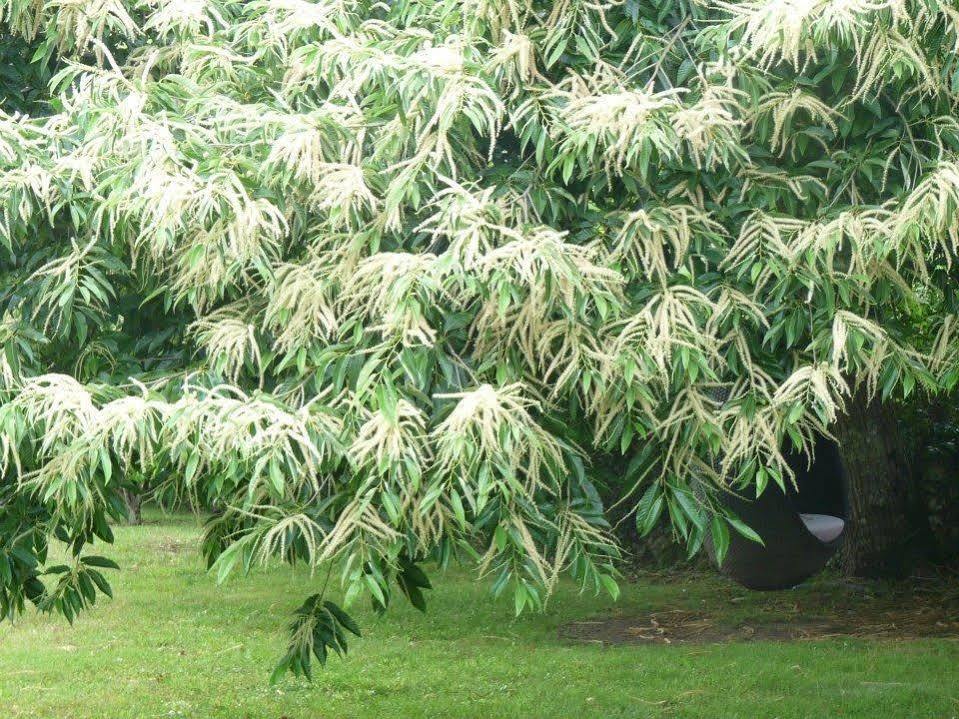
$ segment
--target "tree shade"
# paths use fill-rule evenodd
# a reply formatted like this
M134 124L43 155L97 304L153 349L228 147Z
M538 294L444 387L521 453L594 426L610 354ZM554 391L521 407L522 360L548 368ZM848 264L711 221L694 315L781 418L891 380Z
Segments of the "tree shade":
M165 501L193 500L218 507L203 546L219 577L274 557L323 569L335 565L348 602L364 594L384 609L397 588L419 606L428 583L417 563L428 557L469 559L522 609L542 606L562 573L615 595L615 554L589 459L596 452L623 454L627 467L619 494L647 530L665 513L694 552L708 535L722 555L733 533L754 533L719 500L724 487L757 493L793 481L783 447L809 453L816 436L829 433L854 387L886 397L953 388L959 372L954 313L959 215L959 10L937 0L756 0L748 2L533 0L253 1L0 0L5 68L0 81L0 346L0 617L18 613L28 600L71 617L107 590L105 557L84 553L90 541L110 539L109 518L121 515L120 489L143 484ZM284 668L309 673L311 656L344 649L350 620L323 590L299 611ZM45 552L51 536L71 545L75 562L49 568Z

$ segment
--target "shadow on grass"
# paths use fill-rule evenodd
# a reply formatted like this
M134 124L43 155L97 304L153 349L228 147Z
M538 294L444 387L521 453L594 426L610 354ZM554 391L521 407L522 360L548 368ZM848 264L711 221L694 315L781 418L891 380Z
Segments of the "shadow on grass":
M910 640L926 638L959 638L959 586L953 577L914 578L897 584L849 582L827 577L790 590L771 592L752 592L702 572L651 575L651 580L689 586L687 606L652 607L642 613L622 612L567 624L559 629L559 638L573 642L592 642L606 644L701 644L758 641L804 641L843 638ZM700 588L703 583L709 586L707 597Z

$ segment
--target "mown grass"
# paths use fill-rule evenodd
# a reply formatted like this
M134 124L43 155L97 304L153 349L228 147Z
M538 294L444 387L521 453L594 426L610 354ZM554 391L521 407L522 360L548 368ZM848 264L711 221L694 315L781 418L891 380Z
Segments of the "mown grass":
M33 616L0 627L0 716L5 718L120 719L156 717L290 719L360 717L946 717L959 715L959 642L945 638L902 641L831 638L818 641L729 643L693 645L605 645L567 642L558 635L562 624L614 613L623 615L673 607L725 613L731 622L799 600L812 600L828 586L812 586L786 595L748 594L717 578L694 576L689 581L648 579L625 585L619 602L577 593L571 586L557 593L545 614L513 618L511 601L491 601L485 587L458 570L437 577L425 616L400 603L383 620L360 608L356 611L365 633L345 660L332 660L312 684L288 679L271 688L267 675L283 649L289 614L319 581L277 566L217 586L203 570L196 550L199 527L193 518L153 516L151 525L117 530L117 546L110 553L124 568L113 577L117 597L81 617L72 628L56 618Z

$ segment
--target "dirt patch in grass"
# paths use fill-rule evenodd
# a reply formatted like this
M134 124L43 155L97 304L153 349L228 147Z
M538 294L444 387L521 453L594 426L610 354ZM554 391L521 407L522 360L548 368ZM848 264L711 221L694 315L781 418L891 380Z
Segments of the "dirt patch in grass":
M836 586L790 592L744 594L728 592L700 608L677 608L653 610L639 614L625 614L566 624L559 631L560 638L569 641L611 644L695 644L759 641L803 641L845 637L902 640L933 637L959 639L959 585L884 589L876 593L860 585Z
M151 545L161 552L167 554L181 554L185 552L196 550L198 546L197 541L190 541L182 540L171 537L160 537Z

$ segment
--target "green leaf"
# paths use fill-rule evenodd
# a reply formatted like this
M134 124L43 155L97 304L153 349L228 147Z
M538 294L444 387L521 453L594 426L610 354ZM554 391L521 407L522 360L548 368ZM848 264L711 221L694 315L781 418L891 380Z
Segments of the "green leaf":
M663 512L665 501L661 486L657 483L653 483L647 490L637 506L636 517L637 529L641 536L646 536L655 526Z
M217 571L217 584L222 584L232 571L236 564L240 559L244 550L243 545L237 542L227 547L217 558L213 566Z
M710 531L717 564L722 566L730 545L730 537L727 524L722 517L718 515L714 515L710 521Z
M727 516L727 520L732 527L740 534L744 537L750 540L765 546L765 545L761 537L751 528L736 517Z
M112 589L109 583L102 574L94 570L89 570L87 573L102 593L112 599L113 597Z
M193 478L198 466L200 459L199 453L191 453L188 458L184 473L184 483L189 484Z
M618 599L620 595L620 587L612 576L605 574L600 574L599 578L607 592L614 601Z
M332 602L327 600L322 604L336 619L341 625L357 637L361 637L361 632L359 627L352 618L352 617L337 605Z
M118 569L120 568L118 564L108 558L95 555L87 555L82 557L80 561L88 566L113 569Z
M514 588L514 607L515 615L518 616L522 613L529 599L529 597L525 586L518 582Z

